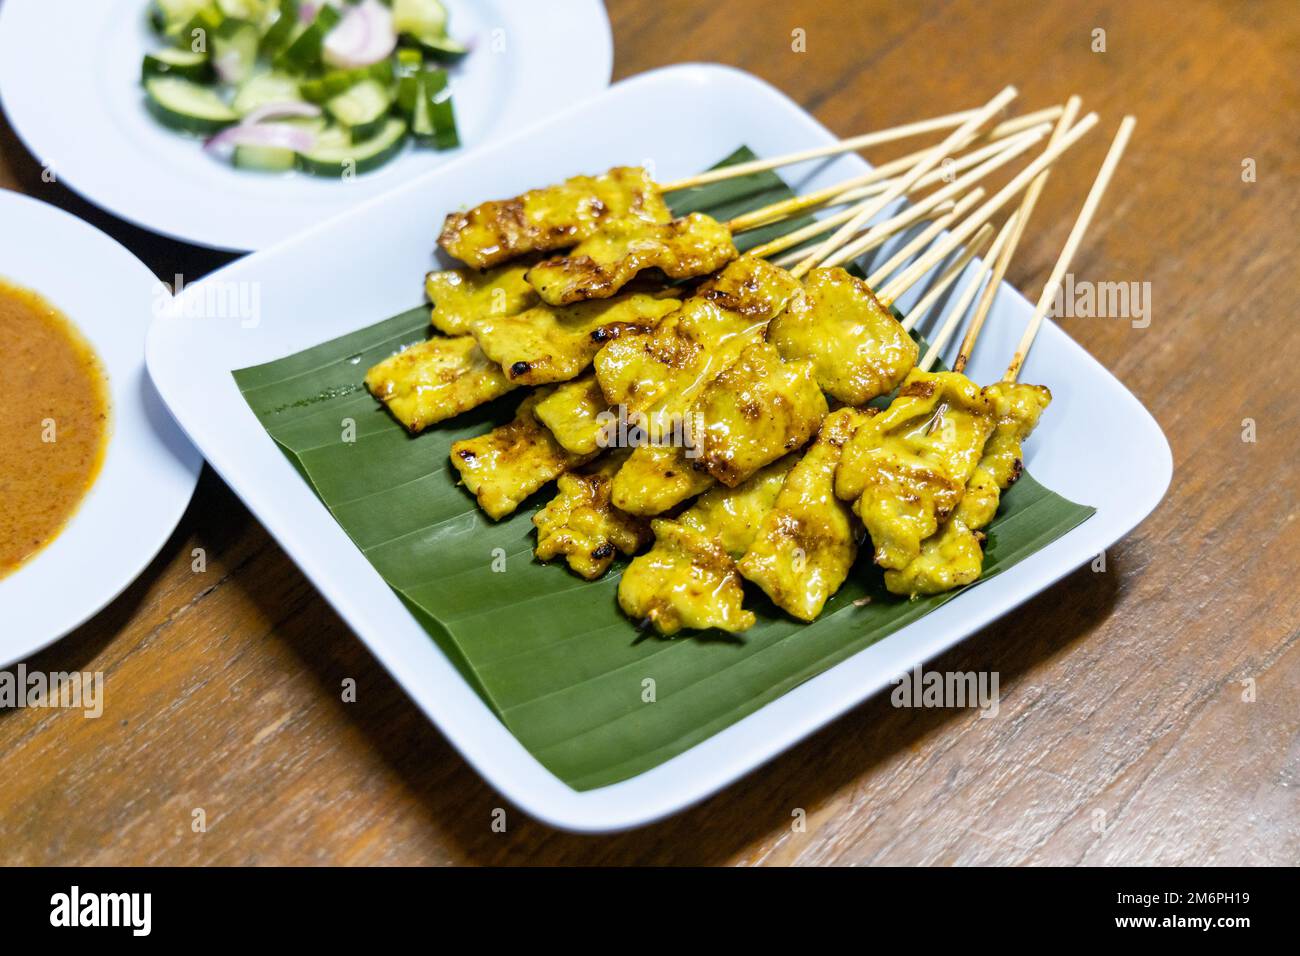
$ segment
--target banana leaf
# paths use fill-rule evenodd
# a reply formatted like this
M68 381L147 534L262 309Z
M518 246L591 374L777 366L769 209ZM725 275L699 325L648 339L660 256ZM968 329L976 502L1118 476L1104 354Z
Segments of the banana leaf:
M668 760L862 649L921 618L960 592L907 602L886 592L881 572L863 559L817 621L803 625L782 614L758 589L747 586L747 601L759 624L740 636L696 632L668 640L640 630L617 608L616 592L622 561L597 583L572 576L562 561L545 566L534 559L532 515L554 492L546 487L506 520L495 523L481 513L449 464L449 445L511 419L518 392L411 438L366 391L361 381L369 366L429 334L428 308L422 306L286 358L233 373L239 388L262 424L369 561L503 723L543 765L574 789L585 790L624 780ZM1007 493L989 532L984 579L1017 564L1091 516L1093 509L1065 500L1025 474ZM792 194L779 177L766 173L674 194L674 212L705 211L722 220ZM787 222L744 236L747 246L794 227ZM355 442L342 442L339 422L346 417L356 421ZM655 682L655 704L641 698L647 677ZM739 162L753 155L743 148L726 161Z

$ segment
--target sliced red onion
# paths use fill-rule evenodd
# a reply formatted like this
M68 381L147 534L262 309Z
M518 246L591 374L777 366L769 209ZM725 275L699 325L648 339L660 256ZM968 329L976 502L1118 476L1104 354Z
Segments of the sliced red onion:
M314 104L297 101L285 101L266 104L249 112L242 120L243 125L257 124L266 119L284 117L294 117L313 118L321 115L322 111L320 107Z
M283 148L299 152L309 151L314 147L317 137L313 131L295 125L267 123L265 124L241 124L230 127L216 134L207 141L206 146L214 149L230 146L249 146Z
M389 57L395 49L397 38L390 9L379 0L363 0L360 4L348 8L339 23L326 37L323 44L323 57L326 63L337 68L352 68L368 66Z

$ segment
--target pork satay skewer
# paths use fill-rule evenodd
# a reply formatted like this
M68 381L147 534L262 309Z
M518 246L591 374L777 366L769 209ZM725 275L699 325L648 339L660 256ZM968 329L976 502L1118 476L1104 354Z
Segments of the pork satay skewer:
M953 423L964 458L978 462L964 485L965 493L941 531L919 543L917 556L900 569L886 570L886 584L897 593L936 593L977 579L983 567L980 531L996 510L1000 489L1016 477L1020 441L1029 433L1050 396L1036 386L1017 386L1008 381L981 390L959 373L927 374L1010 239L1020 231L1016 219L1025 212L1023 205L1001 229L993 248L960 295L927 355L918 364L919 375L908 376L912 394L901 397L882 418L906 401L917 405L895 425L916 434L911 422L917 417L931 416L926 435L939 431L934 441L941 440L943 432L935 427L948 410L946 403L924 405L931 393L951 391L967 400L956 416L966 421ZM757 582L783 608L800 619L812 620L845 578L853 554L852 540L841 533L840 550L820 556L828 567L817 566L817 573L828 580L811 579L797 572L811 559L796 547L791 558L791 526L801 528L820 515L819 528L832 527L827 518L839 514L813 495L820 487L807 476L792 504L779 494L773 507L777 513L764 516L750 551L736 565L742 574ZM1073 231L1061 258L1068 262L1094 209L1129 131L1122 127L1119 139L1080 217L1083 225ZM1039 302L1044 312L1065 269L1058 268ZM847 443L855 440L859 429L871 429L877 422L867 419L856 422ZM800 600L800 591L818 583L820 587L810 600ZM1028 334L1017 354L1021 361L1033 336ZM822 511L812 515L807 503L819 501ZM1031 328L1041 322L1037 310Z
M990 310L1018 245L1050 173L1050 167L1037 176L1026 190L1014 219L1014 228L993 267L991 277L978 303L965 337L953 364L953 369L959 372L964 370L977 337ZM1048 146L1057 144L1073 124L1080 108L1081 99L1076 95L1070 97L1062 112Z
M732 223L721 223L702 213L693 213L671 222L614 224L583 241L565 253L530 268L524 277L542 300L551 305L567 305L581 300L606 298L617 293L641 271L655 267L673 279L685 279L714 272L739 255L732 238ZM759 246L753 253L763 258L850 222L866 223L892 193L916 191L951 178L952 169L923 171L926 165L937 162L929 152L920 164L902 177L844 193L837 201L861 200L855 205ZM890 224L895 227L910 223L947 198L968 189L970 185L1026 151L1049 131L1049 124L1039 124L1013 137L976 151L955 165L960 170L979 162L977 168L926 197ZM838 242L846 241L853 234L840 231Z
M734 231L757 227L815 207L844 201L845 194L886 180L908 170L923 158L928 150L918 150L875 167L866 173L808 193L777 202L734 218L726 223ZM1045 123L1050 123L1058 119L1065 107L1057 106L1004 121L980 138L987 142L971 153L950 157L955 164L966 163L965 168L979 161L973 158L978 154L981 160L998 151L1000 142Z
M577 175L561 183L530 190L509 198L482 202L470 209L447 214L438 242L449 255L477 269L485 270L526 254L552 252L573 246L615 222L667 223L673 216L664 200L665 187L655 183L644 168L616 167L596 176ZM771 168L808 158L811 153L830 155L849 147L836 145L756 162L759 167ZM898 130L869 134L870 142L882 142L932 128L924 122ZM756 172L754 164L739 164L715 171L709 182ZM1052 110L1030 115L1035 123L1052 117ZM966 119L945 118L938 128L965 123ZM695 177L667 185L674 190L699 179ZM847 143L861 147L866 140L860 137ZM961 139L964 146L974 136Z
M961 500L938 532L922 542L918 554L902 567L885 571L886 586L892 592L911 596L940 593L978 580L983 568L983 530L994 518L1003 492L1018 479L1021 470L1022 446L1052 398L1049 390L1042 386L1019 384L1016 379L1036 334L1116 168L1135 124L1132 117L1125 117L1075 223L1002 380L982 390L991 407L994 424L984 444L978 465L967 479ZM964 342L958 359L968 358L971 344Z
M933 170L921 177L906 191L910 194L945 181L944 186L905 209L888 223L894 227L915 221L939 203L967 192L976 183L1027 151L1048 132L1049 127L1041 125L1014 137L991 145L996 148L990 152L978 151L952 167ZM753 254L766 257L801 244L807 240L858 218L870 199L886 191L894 181L890 180L869 188L863 202L782 235L752 250ZM833 255L840 262L854 258L865 249L853 247L851 234L836 251L827 255L821 264L826 265ZM859 198L855 189L844 196L845 201ZM956 172L965 172L960 178L950 178ZM907 215L915 218L899 220ZM800 252L800 262L806 253Z
M916 361L917 346L897 320L873 297L865 283L838 269L816 270L800 282L792 273L748 255L722 270L721 280L741 266L772 276L767 282L783 286L785 300L760 318L758 310L741 308L732 316L725 300L706 291L699 308L692 299L657 328L611 341L596 357L596 376L606 401L645 415L655 427L696 411L704 433L699 463L686 462L680 448L638 448L614 478L611 498L617 508L638 515L657 515L707 488L716 479L734 487L756 468L806 441L825 412L821 391L849 404L859 404L892 390ZM733 467L728 435L741 439L741 422L723 422L732 407L754 409L771 390L789 386L789 393L775 398L764 442L746 445L744 464ZM972 243L971 257L992 234L990 227ZM789 418L791 433L778 421L779 413ZM798 387L794 386L795 369L801 369ZM672 356L690 356L686 363ZM811 385L817 401L806 390Z
M987 106L920 121L844 139L837 142L766 159L759 159L709 171L661 185L660 192L672 192L807 161L864 149L918 135L966 126L978 118L975 128L984 123L992 114L1006 105L1010 98L999 103L993 111L989 111ZM1055 106L1020 117L1020 121L1032 120L1030 126L1045 119L1051 121L1059 114L1060 106Z
M905 492L908 498L943 500L943 509L934 509L934 532L901 548L899 542L909 535L896 534L894 553L883 575L889 592L910 597L941 593L977 580L983 571L983 530L996 514L1002 490L1014 482L1019 474L1019 445L1036 424L1051 397L1048 389L1032 385L991 386L977 392L984 407L973 416L962 410L976 426L963 432L956 428L940 429L948 423L949 402L941 401L932 409L918 406L916 420L928 417L928 423L912 431L925 446L928 468L924 481L932 487L915 486ZM992 252L964 290L924 358L917 365L922 374L931 369L956 323L960 322L997 255ZM927 376L924 385L968 397L975 408L973 389L979 388L959 371ZM887 497L874 488L869 506L858 505L873 521L875 534L882 537L891 525ZM1002 250L1017 224L1010 219L999 236ZM897 457L892 462L877 453L878 458L905 475L907 469ZM955 466L956 472L970 471L964 479L941 466ZM960 498L955 497L960 479Z
M517 315L542 303L536 291L526 278L532 264L526 260L498 266L485 271L463 268L431 271L426 277L426 290L433 307L430 320L437 330L449 336L468 334L474 321L485 316L507 317ZM925 213L942 208L944 197L954 194L1014 156L1010 153L985 163L980 169L910 206L898 215L873 227L870 248L885 241L889 235L919 220ZM996 152L1018 144L1013 138L992 144ZM767 255L768 249L760 247L756 254ZM851 215L859 209L859 204L846 211ZM801 241L809 233L802 233L793 241ZM1027 145L1016 149L1020 153Z
M891 282L891 286L909 286L918 276L927 272L938 262L942 260L964 241L979 227L1028 186L1037 175L1047 168L1097 124L1098 118L1095 112L1088 114L1077 123L1054 145L1050 145L959 226ZM898 294L888 287L880 291L895 298Z
M857 549L848 507L834 502L833 487L838 448L869 414L848 406L827 415L827 406L814 386L815 400L788 385L779 389L782 409L817 406L810 428L771 441L770 464L743 472L738 483L713 485L711 466L703 479L681 483L674 476L692 476L692 469L671 450L637 450L613 479L609 497L615 513L657 514L695 493L706 492L680 520L654 520L655 546L650 554L633 559L619 584L619 601L625 612L668 634L683 625L741 631L755 623L752 615L742 609L741 573L758 583L782 607L801 619L812 620L843 582ZM748 348L701 393L732 390L728 377L739 377L750 419L769 391L771 380L808 368L808 361L784 362L772 345L758 342ZM708 512L710 499L717 499L721 511L735 515L747 532L744 540L716 539L690 517L696 512ZM627 497L630 484L651 495L666 494L663 500L646 501ZM767 355L763 375L745 376L744 369L758 361L758 352ZM831 270L819 270L805 278L805 290L828 278ZM689 575L695 586L685 590L667 586L668 580ZM816 436L805 457L782 454ZM978 233L972 246L977 249L993 231L988 225ZM790 475L772 485L764 477L775 469ZM814 537L818 544L805 563L802 547ZM775 406L757 415L768 423L778 418ZM723 412L731 405L704 402L700 407ZM818 285L815 295L832 295L836 286ZM761 503L753 499L770 486L770 492ZM796 527L810 537L790 537ZM885 314L884 321L898 330L898 324ZM855 287L862 283L845 275Z
M844 445L870 421L871 413L847 405L826 417L815 441L789 473L770 510L760 521L747 551L734 566L741 575L761 587L776 604L797 619L810 621L819 616L826 603L846 581L859 548L850 506L838 500L834 492L835 478ZM963 292L935 341L942 344L968 307L985 271L984 266ZM1004 229L989 252L989 261L998 254L1007 234ZM993 227L986 224L975 236L981 244ZM934 359L929 354L920 364L927 369Z
M575 328L574 336L586 343L588 328L574 325L575 314L536 302L516 302L513 288L510 299L502 295L503 310L486 306L482 291L466 300L462 325L451 325L439 306L434 309L435 326L452 337L473 334L480 344L463 350L458 342L436 337L408 352L384 361L368 378L373 390L413 432L487 401L522 383L535 384L545 381L562 381L573 376L557 367L550 375L532 361L538 355L524 355L519 345L528 341L523 332L537 333L538 328ZM655 315L663 310L643 295L608 301L612 308L593 319L607 338L629 322L654 325ZM952 215L941 217L934 226L905 246L900 255L909 258L984 195L977 186L956 205ZM917 216L910 210L873 228L874 243L882 243L895 231L907 227ZM553 337L544 337L548 354L558 353ZM872 278L879 281L893 271L893 266ZM516 284L523 289L530 288L516 275ZM469 306L476 304L483 314L475 315ZM572 353L577 356L584 350L575 343ZM528 367L522 373L518 370L520 361ZM519 267L502 267L517 272Z

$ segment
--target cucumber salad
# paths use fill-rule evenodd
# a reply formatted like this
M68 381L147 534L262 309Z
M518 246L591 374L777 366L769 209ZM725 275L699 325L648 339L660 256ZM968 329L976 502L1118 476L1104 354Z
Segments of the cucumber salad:
M142 79L147 107L160 122L177 131L207 136L206 147L242 168L272 171L297 169L324 176L342 176L374 170L396 155L408 140L442 150L460 145L446 66L468 51L448 35L448 14L440 0L151 0L150 22L164 44L144 57Z

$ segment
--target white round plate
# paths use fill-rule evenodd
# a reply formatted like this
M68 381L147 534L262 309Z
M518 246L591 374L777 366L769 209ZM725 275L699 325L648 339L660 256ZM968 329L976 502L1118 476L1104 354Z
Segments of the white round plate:
M58 179L100 207L149 230L206 247L242 251L267 247L355 204L388 191L491 138L512 134L607 87L612 70L612 43L608 19L599 0L447 0L452 35L473 44L472 52L451 69L454 104L463 147L446 151L412 147L377 170L346 181L294 173L272 174L236 169L228 161L208 154L199 140L164 128L146 111L139 77L144 53L160 45L145 20L149 0L5 0L0 5L0 101L14 129L40 163L52 167Z
M0 278L37 292L65 314L92 345L107 373L111 398L109 445L100 475L62 533L9 576L0 579L0 667L23 659L61 637L104 607L141 573L173 532L194 491L203 459L173 422L145 371L144 340L153 315L171 298L166 289L140 261L112 239L66 212L16 193L0 189Z

